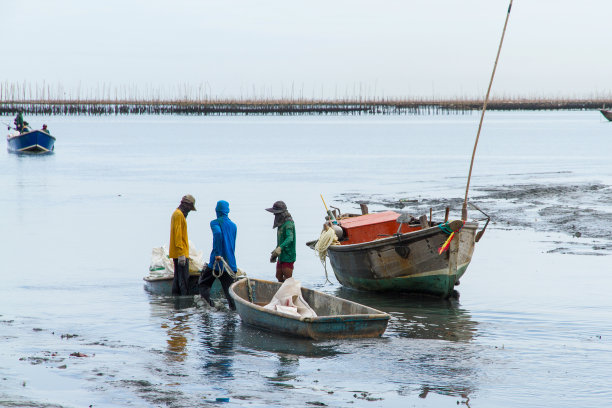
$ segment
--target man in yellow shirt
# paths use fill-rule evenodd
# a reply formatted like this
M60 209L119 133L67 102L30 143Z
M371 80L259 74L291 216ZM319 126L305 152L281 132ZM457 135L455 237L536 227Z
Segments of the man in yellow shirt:
M189 194L182 197L179 207L173 213L171 219L170 244L169 247L169 257L173 259L174 267L174 276L172 290L172 295L188 295L189 289L188 285L189 277L189 243L187 229L186 217L190 211L196 211L195 204L195 198Z

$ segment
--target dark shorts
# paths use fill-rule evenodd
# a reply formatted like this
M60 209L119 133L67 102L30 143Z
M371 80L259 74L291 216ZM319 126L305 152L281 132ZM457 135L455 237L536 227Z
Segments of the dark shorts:
M276 267L276 277L279 282L283 282L287 279L291 277L293 272L294 266L294 262L277 262Z
M288 268L292 270L294 269L294 262L277 262L276 269L277 267L277 270L281 268Z

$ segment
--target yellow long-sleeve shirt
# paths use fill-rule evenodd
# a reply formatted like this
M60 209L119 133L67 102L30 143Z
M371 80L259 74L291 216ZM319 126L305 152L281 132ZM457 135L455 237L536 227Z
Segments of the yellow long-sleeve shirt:
M172 215L171 220L171 230L170 235L169 256L171 258L178 258L182 255L188 258L189 256L189 243L187 231L187 225L185 217L179 209L176 209Z

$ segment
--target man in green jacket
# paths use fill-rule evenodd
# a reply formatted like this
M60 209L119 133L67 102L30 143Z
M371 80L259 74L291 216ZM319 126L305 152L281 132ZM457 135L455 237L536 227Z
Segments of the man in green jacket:
M277 247L271 252L270 263L276 262L276 277L279 282L283 282L288 278L292 277L296 255L295 225L291 215L288 211L286 204L282 201L276 201L271 208L265 209L275 215L273 228L277 228Z
M24 121L22 111L18 111L18 112L14 120L15 129L19 132L21 133L23 131L24 127Z

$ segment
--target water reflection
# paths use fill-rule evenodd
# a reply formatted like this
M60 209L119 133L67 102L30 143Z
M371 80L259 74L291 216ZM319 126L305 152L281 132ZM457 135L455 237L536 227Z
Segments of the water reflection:
M392 317L385 335L421 339L432 339L463 342L472 340L476 333L478 323L471 319L471 315L459 305L458 300L447 300L425 297L416 297L399 293L395 294L382 294L356 291L342 287L335 291L336 296L372 307L389 313Z
M336 349L336 345L329 342L318 342L311 340L297 337L293 337L265 331L243 324L238 333L241 347L259 352L266 352L276 354L280 356L295 356L312 357L317 358L332 357L342 353Z
M198 328L199 340L202 350L200 354L203 361L202 367L206 376L222 380L232 379L234 377L233 370L233 357L235 354L235 344L237 320L237 315L231 312L223 312L221 313L202 313Z
M481 348L471 341L476 334L478 325L458 302L396 295L392 296L359 292L341 288L333 290L335 295L383 310L393 315L388 329L381 339L317 341L292 337L265 331L243 324L237 314L226 309L204 309L196 306L192 297L167 297L150 295L152 315L158 317L167 333L167 362L178 363L167 375L188 375L187 369L193 361L200 371L201 380L219 392L229 395L235 387L251 381L253 357L266 368L254 377L275 389L296 387L303 381L311 381L313 377L303 377L302 370L308 371L314 358L323 371L317 371L317 379L340 389L351 389L357 384L361 385L368 399L378 386L392 387L398 395L431 398L432 394L456 398L463 405L468 405L470 396L478 389L477 381L481 376L483 355ZM356 373L367 373L378 380L364 382L354 378L339 376L338 367L348 367Z
M453 386L449 387L439 387L423 385L420 390L418 397L422 399L426 399L429 393L433 393L446 396L458 398L458 397L462 398L461 404L466 406L470 408L470 399L469 395L475 391L473 389ZM458 400L457 405L461 403Z
M275 375L267 377L268 382L272 385L277 386L287 386L284 382L289 382L294 380L299 377L297 373L299 369L299 357L295 355L279 353L277 357L278 357L278 365L275 372Z
M194 305L193 298L189 296L176 296L172 297L158 296L151 295L151 312L153 316L162 317L167 321L160 325L167 331L167 351L166 355L169 361L174 362L184 362L188 355L187 350L188 342L187 338L190 337L192 330L190 320L192 309Z
M474 381L479 377L481 357L479 348L474 346L472 341L477 332L478 323L472 319L468 311L460 306L457 300L447 300L398 294L382 294L361 292L345 288L340 288L335 291L336 296L367 305L386 312L392 316L385 334L394 350L392 361L387 361L384 367L378 367L377 363L373 363L371 370L393 370L394 380L399 386L397 391L399 395L414 395L415 390L419 397L425 399L431 393L463 399L460 404L469 406L469 396L473 394L476 388ZM406 343L406 338L412 341Z
M188 324L189 317L186 313L185 315L177 316L173 324L162 324L162 327L167 329L168 335L167 343L168 355L170 359L176 362L183 362L187 355L186 351L187 341L185 334L189 333L191 329Z

